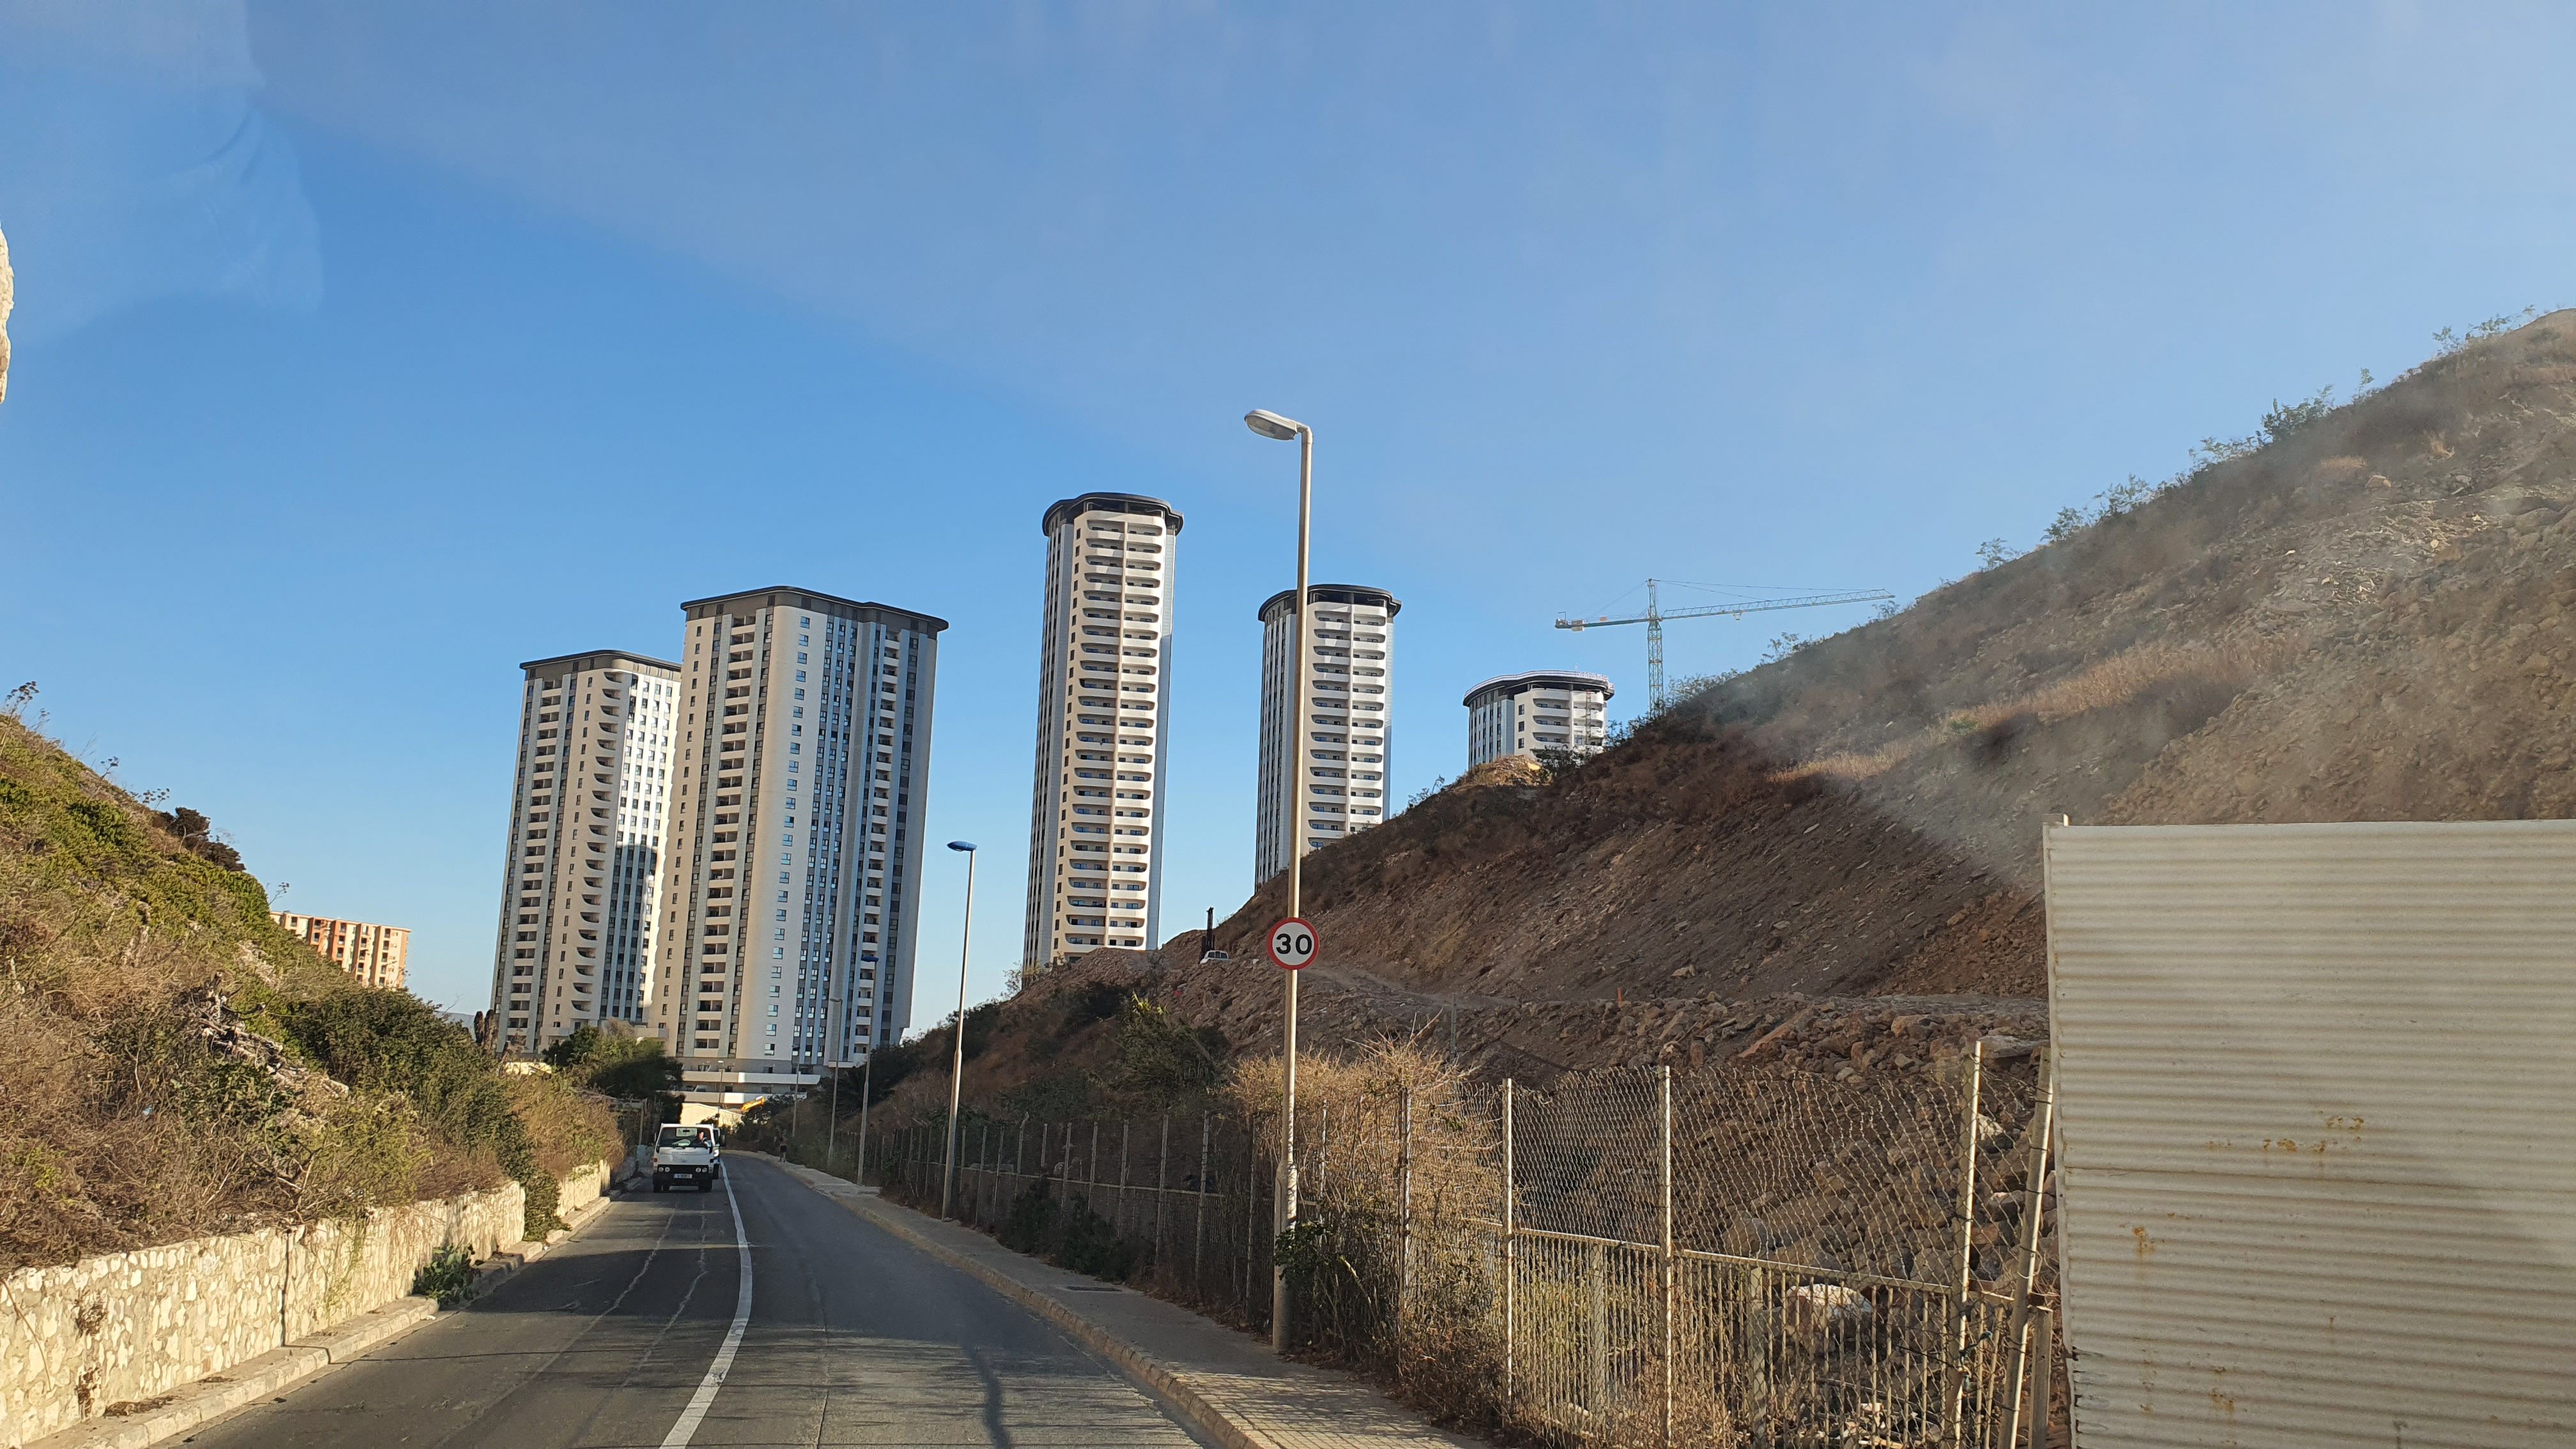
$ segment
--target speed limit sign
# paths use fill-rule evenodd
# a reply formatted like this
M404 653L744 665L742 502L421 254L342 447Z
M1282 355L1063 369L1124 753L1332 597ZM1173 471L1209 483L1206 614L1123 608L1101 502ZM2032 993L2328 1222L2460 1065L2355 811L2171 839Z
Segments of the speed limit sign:
M1309 922L1301 918L1287 918L1270 929L1267 945L1268 954L1277 966L1290 970L1302 969L1315 959L1318 947L1316 932Z

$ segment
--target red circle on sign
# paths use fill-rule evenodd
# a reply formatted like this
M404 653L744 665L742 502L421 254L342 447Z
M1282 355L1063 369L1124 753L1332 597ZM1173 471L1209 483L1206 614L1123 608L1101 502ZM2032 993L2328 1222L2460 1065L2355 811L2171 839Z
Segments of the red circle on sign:
M1274 925L1267 934L1266 949L1275 965L1288 970L1301 970L1314 960L1319 948L1318 938L1311 923L1301 918L1288 918Z

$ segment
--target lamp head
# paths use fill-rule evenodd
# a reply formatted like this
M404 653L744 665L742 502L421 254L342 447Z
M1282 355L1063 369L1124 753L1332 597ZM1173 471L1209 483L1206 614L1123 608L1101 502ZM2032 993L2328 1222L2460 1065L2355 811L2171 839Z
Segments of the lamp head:
M1293 441L1306 431L1305 425L1267 410L1256 409L1245 415L1246 426L1258 434L1277 440Z
M979 849L974 843L966 841L950 841L947 847L952 850L971 853Z

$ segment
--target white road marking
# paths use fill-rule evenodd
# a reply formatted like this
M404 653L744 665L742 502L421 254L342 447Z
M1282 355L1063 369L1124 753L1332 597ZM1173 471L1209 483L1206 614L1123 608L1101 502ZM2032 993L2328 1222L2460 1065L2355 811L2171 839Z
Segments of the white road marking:
M747 1330L753 1302L753 1263L729 1171L721 1174L736 1230L739 1267L739 1282L736 1311L729 1330L692 1399L664 1441L660 1449L687 1449L722 1385Z

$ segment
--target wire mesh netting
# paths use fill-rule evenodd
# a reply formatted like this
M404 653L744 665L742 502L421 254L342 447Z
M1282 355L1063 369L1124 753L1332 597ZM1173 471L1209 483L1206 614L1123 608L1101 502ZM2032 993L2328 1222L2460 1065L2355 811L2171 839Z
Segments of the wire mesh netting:
M1274 1264L1288 1282L1294 1343L1381 1376L1457 1424L1572 1444L1987 1446L2045 1442L2012 1435L2021 1384L2064 1382L2056 1345L2026 1374L2015 1351L2023 1328L2036 1087L2032 1064L1951 1059L1926 1072L1837 1081L1790 1069L1619 1070L1561 1077L1542 1091L1396 1073L1326 1073L1299 1099L1297 1222L1274 1235L1278 1116L1255 1105L1152 1118L962 1124L950 1209L1011 1245L1259 1329L1269 1325ZM935 1209L945 1162L944 1123L900 1131L869 1156L890 1194ZM2055 1284L2043 1241L2036 1282L2043 1300Z

